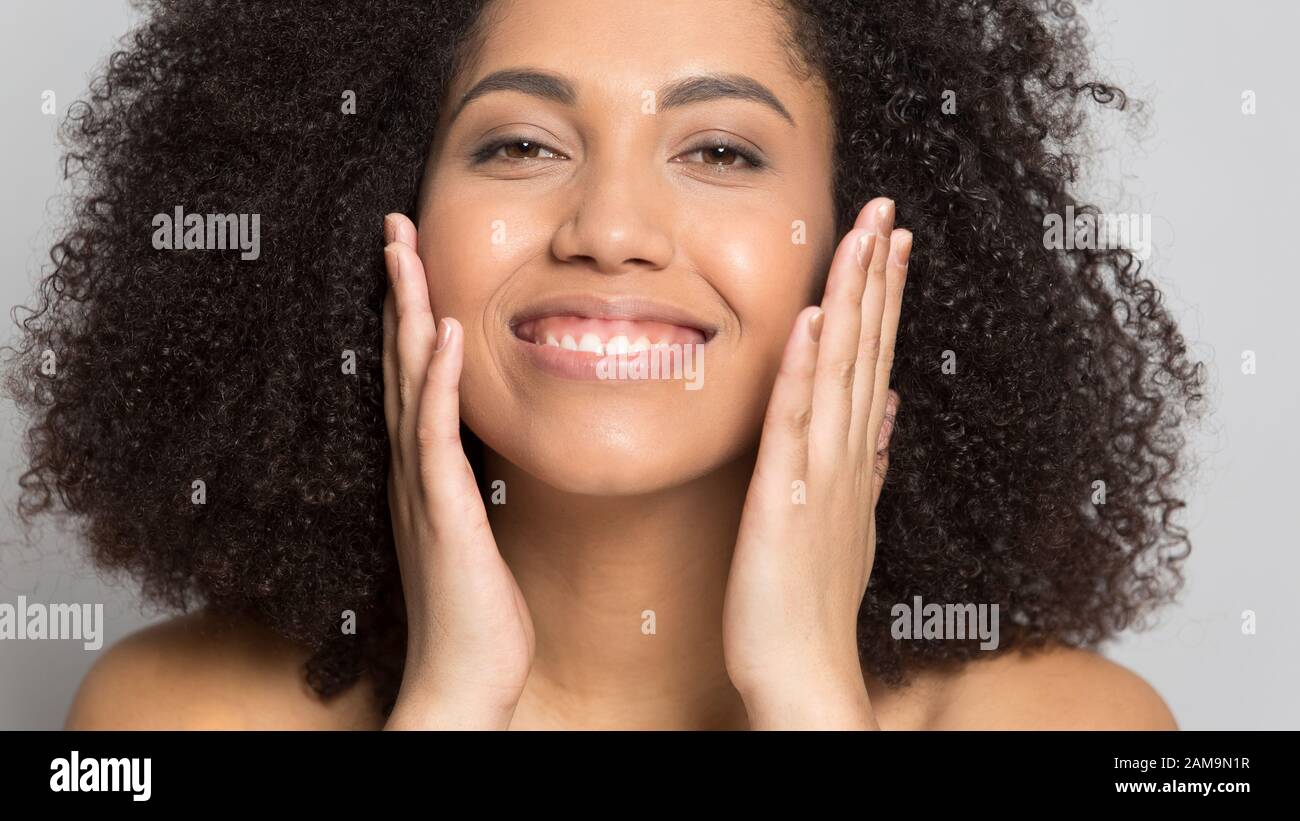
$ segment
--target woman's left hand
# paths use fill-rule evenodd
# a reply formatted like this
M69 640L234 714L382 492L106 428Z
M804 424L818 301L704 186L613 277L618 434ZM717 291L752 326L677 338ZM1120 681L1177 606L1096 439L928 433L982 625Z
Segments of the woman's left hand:
M894 230L894 202L881 198L867 204L835 253L820 311L811 306L800 313L787 344L766 413L755 470L747 494L729 575L724 606L724 652L727 672L745 702L753 729L878 729L859 662L856 622L875 558L875 509L887 464L887 445L898 397L888 386L912 237L908 230ZM866 266L858 262L859 239L865 244Z

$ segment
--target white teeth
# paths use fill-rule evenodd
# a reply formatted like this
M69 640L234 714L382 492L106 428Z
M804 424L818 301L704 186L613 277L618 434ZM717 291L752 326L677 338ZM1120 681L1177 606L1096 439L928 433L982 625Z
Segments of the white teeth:
M596 333L584 333L578 338L571 334L565 334L558 339L554 333L547 331L544 340L537 338L536 344L603 355L627 354L645 351L672 348L672 343L665 339L653 342L646 336L641 336L631 341L627 335L617 335L605 342Z

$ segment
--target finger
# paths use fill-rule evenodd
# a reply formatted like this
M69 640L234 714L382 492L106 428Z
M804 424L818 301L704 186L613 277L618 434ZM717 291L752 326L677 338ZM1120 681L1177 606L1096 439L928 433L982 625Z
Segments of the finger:
M414 224L408 217L398 212L393 212L385 216L384 223L386 244L395 241L401 242L416 250L417 247L417 232Z
M876 444L884 417L896 346L902 299L913 240L911 232L905 229L897 229L892 234L888 259L872 262L880 267L880 272L874 269L869 277L868 296L864 298L864 330L859 374L872 375L855 388L854 413L850 441L860 446L863 460L874 458ZM880 330L872 339L866 331L866 327L876 327Z
M460 400L459 383L463 367L464 337L463 326L452 317L443 317L438 324L437 342L420 398L415 440L419 451L421 477L425 488L437 488L426 500L436 520L448 523L466 524L466 515L481 508L481 498L462 445L460 434Z
M398 407L396 392L396 320L394 291L392 286L393 278L386 252L384 262L386 281L387 285L384 298L382 314L383 341L382 350L382 358L384 385L385 417L391 439L397 432L395 411ZM390 213L383 220L383 235L385 247L394 240L395 232Z
M842 441L847 432L850 416L857 342L861 316L860 306L866 275L859 260L870 252L876 241L873 233L856 227L843 238L832 262L822 303L824 325L819 343L813 390L813 416L809 447L814 460L843 452Z
M415 249L395 240L385 248L385 258L395 299L397 380L399 404L399 436L401 442L410 442L414 430L417 406L434 346L435 326L422 264Z
M863 325L863 300L870 281L871 262L884 253L893 216L893 202L885 199L874 211L865 213L866 227L854 229L848 236L862 243L860 247L850 246L850 251L833 262L824 303L827 307L826 331L819 354L818 372L814 389L814 416L810 447L813 460L829 465L844 456L853 412L854 384L863 377L858 371L861 335L870 330ZM838 274L838 289L834 282Z
M397 446L399 440L400 424L400 400L398 394L398 367L396 359L396 308L394 292L391 286L386 291L383 308L383 351L382 355L384 410L387 432L394 461L400 456L400 450Z
M882 491L885 478L888 470L889 457L888 450L877 453L874 457L874 473L872 483L872 498L871 502L874 507L878 502Z
M805 478L807 471L808 433L811 420L814 382L818 352L817 335L824 320L824 316L814 322L821 309L816 306L807 306L797 317L787 343L767 407L754 475L768 481L780 483L782 492L790 490L786 483Z

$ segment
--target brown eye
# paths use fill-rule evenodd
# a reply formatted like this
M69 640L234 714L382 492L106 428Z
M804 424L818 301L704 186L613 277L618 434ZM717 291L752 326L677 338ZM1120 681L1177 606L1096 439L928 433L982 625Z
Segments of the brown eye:
M563 156L539 142L515 137L506 137L492 142L473 152L472 161L475 165L482 165L494 160L503 160L507 163L514 162L524 162L536 159L564 159Z
M703 164L711 166L719 172L726 171L758 170L765 167L765 162L754 153L728 140L713 139L705 143L699 144L681 156L685 157L699 155Z
M724 145L720 145L709 148L700 149L706 164L729 166L733 165L739 155L734 149Z
M537 152L540 148L539 144L529 141L521 140L502 146L507 150L507 155L513 159L536 158ZM517 150L522 147L522 151Z

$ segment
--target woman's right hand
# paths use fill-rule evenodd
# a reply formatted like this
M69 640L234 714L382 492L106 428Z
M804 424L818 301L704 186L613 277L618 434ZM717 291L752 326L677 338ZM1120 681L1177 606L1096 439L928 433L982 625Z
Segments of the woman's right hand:
M532 664L535 642L533 623L519 586L495 543L473 473L460 440L459 384L464 348L463 327L447 316L436 327L413 222L401 214L390 214L384 219L385 259L390 285L384 307L384 408L390 445L389 500L408 623L407 651L401 689L386 728L505 729L509 723Z

